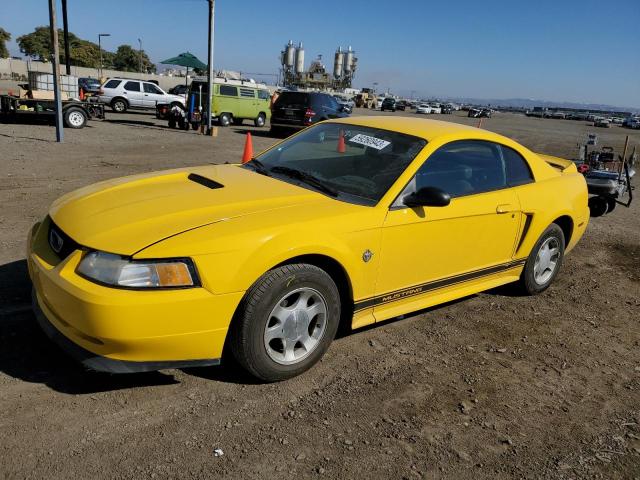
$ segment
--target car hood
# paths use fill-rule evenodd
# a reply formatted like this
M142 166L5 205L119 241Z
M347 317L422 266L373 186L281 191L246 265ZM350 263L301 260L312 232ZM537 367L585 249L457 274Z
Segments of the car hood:
M99 183L69 193L53 203L50 210L50 215L55 224L75 241L85 247L123 255L132 255L150 245L177 234L206 225L238 217L317 202L331 202L335 201L320 194L255 172L235 165L216 165L212 166L167 171L122 178Z
M185 102L185 96L181 95L171 94L166 94L167 98L172 101L177 101L182 103L183 105Z

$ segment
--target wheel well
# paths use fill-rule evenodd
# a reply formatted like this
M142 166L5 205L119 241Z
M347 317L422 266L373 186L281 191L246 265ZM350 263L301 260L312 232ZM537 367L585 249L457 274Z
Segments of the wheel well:
M573 230L573 220L568 215L564 215L554 220L553 223L557 224L561 229L564 235L565 239L565 246L569 244Z
M311 264L325 271L333 280L336 284L340 295L341 307L341 314L338 334L344 333L350 329L354 306L353 293L351 283L348 275L343 266L333 258L324 255L316 254L310 254L291 258L274 267L275 268L288 264L301 263Z
M129 103L127 99L123 97L117 96L119 97L114 97L111 102L111 104L118 100L123 100L128 106L129 104Z

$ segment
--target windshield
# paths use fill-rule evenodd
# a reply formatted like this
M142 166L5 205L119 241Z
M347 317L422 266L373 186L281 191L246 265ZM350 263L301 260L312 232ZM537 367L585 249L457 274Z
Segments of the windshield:
M283 142L274 148L257 157L257 162L249 162L247 166L259 172L313 189L348 202L374 206L378 202L427 143L424 139L391 131L347 124L322 123L310 128Z

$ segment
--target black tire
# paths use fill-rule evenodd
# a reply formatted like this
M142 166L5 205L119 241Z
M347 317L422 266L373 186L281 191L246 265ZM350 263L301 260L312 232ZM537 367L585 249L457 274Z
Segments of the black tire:
M553 281L561 268L564 256L565 242L565 238L562 230L558 225L554 223L547 228L540 237L534 246L527 260L519 281L521 288L525 294L531 295L535 295L540 293L547 289ZM541 249L548 241L550 245L557 245L558 253L555 266L549 277L543 281L536 280L535 271L535 267L538 254Z
M588 204L590 211L590 217L597 217L605 215L608 212L609 206L606 198L599 196L596 196L589 198Z
M111 108L113 112L120 113L125 113L129 107L128 103L125 99L121 98L116 98L112 100L111 104Z
M230 114L225 112L220 114L218 119L220 126L225 127L229 126L232 120L232 118Z
M607 213L611 213L615 208L617 204L614 198L608 197L606 198L607 204Z
M264 126L266 122L266 116L264 113L260 113L254 120L254 125L257 127L264 127Z
M177 123L179 129L184 129L185 127L185 122L184 118L178 118Z
M83 128L86 124L88 119L86 112L82 109L78 107L71 107L64 111L64 124L69 128L75 129L79 129Z
M255 377L267 382L279 381L299 375L317 363L326 351L334 337L338 327L341 309L339 292L331 277L323 270L311 264L291 264L273 269L261 276L247 292L236 313L230 332L230 348L237 362ZM324 322L324 330L314 347L297 362L290 364L281 364L272 358L265 343L265 329L275 318L270 316L274 308L290 294L295 295L295 291L302 288L311 289L321 294L326 306L326 314L320 322ZM316 320L311 319L310 325Z
M172 129L175 129L176 127L176 120L174 118L170 118L168 121L168 127Z
M200 128L200 124L197 122L191 122L191 126L194 131L196 131Z

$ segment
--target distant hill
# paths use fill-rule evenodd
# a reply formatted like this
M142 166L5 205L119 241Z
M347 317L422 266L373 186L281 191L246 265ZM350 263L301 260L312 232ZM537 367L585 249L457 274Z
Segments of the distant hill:
M614 106L603 104L580 103L568 102L558 102L542 100L517 98L509 99L484 99L458 97L454 98L449 98L449 100L464 103L479 105L487 105L530 109L534 107L563 108L591 110L621 111L640 112L640 108Z

